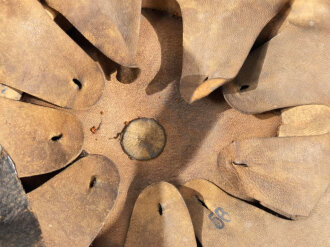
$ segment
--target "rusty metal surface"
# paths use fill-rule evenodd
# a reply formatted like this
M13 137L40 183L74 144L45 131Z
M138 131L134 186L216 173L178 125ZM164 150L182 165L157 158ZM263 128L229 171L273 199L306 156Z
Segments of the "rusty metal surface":
M15 165L9 156L0 145L0 246L5 247L38 247L43 246L40 227L37 219L31 209L26 195L18 177L16 172Z

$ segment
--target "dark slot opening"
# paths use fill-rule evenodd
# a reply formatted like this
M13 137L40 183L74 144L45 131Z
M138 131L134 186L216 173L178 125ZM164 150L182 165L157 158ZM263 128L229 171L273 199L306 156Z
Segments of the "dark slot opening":
M90 181L89 188L93 188L95 186L97 178L96 180L96 176L92 176Z
M246 167L248 167L248 165L244 163L240 163L233 161L232 164L235 165Z
M195 236L196 238L197 247L203 247L201 243L197 237L198 236Z
M72 81L76 84L79 90L81 90L82 86L82 84L78 79L74 78Z
M63 136L63 134L58 134L60 135L54 136L50 139L55 142L60 140Z
M204 204L204 200L203 202L196 194L195 197L202 206L209 210L209 209L205 203Z
M163 210L161 205L159 202L158 207L158 211L161 216L163 214Z
M249 87L249 85L243 85L240 87L240 91L244 91L248 89Z

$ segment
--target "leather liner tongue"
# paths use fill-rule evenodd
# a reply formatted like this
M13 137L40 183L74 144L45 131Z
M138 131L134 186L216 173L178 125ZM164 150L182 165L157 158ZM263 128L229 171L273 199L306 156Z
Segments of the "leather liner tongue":
M329 80L330 74L329 70L330 64L330 10L330 5L329 1L323 0L310 1L302 0L298 0L293 3L292 9L282 26L281 31L273 38L262 46L255 50L250 54L236 79L232 82L224 87L224 96L228 103L234 108L245 113L255 114L281 108L300 105L313 104L330 105L330 84Z
M0 26L1 30L0 39L0 82L9 86L59 106L78 109L86 108L96 103L102 93L104 85L104 78L101 70L94 61L51 20L42 6L38 1L22 0L3 1L0 11Z
M137 49L140 23L141 9L141 0L126 1L100 0L87 1L79 0L46 0L45 2L51 7L58 11L66 17L90 42L108 57L115 61L115 62L128 67L135 65L135 57Z
M220 152L218 164L220 176L224 178L219 181L224 181L219 186L230 193L236 196L242 197L241 194L258 201L263 205L279 213L288 217L293 218L300 216L308 216L315 205L324 194L329 184L330 178L329 156L330 152L330 133L324 135L295 137L263 138L250 139L232 143ZM238 179L236 187L228 186L226 181Z
M46 173L60 169L76 158L81 152L84 137L82 127L80 122L76 117L69 113L58 110L7 99L0 96L0 139L3 146L10 154L16 165L17 172L19 177L31 176Z
M183 22L183 64L180 89L182 97L188 102L192 102L206 96L219 87L236 76L239 71L256 39L263 28L281 9L288 0L266 0L262 1L246 0L242 1L232 0L227 1L209 0L204 0L202 4L197 0L178 0L181 9Z
M282 123L279 128L278 136L299 136L318 135L325 134L330 132L330 107L325 106L321 105L303 105L305 106L300 106L282 110L281 116L282 120Z
M134 246L152 246L159 245L164 247L168 246L169 247L175 246L179 247L192 246L196 246L196 242L192 224L188 210L178 190L171 184L165 182L161 182L149 186L142 191L136 202L133 210L125 244L125 247Z
M324 194L329 184L330 174L330 169L328 159L330 152L329 111L329 107L316 105L309 105L307 106L300 106L288 109L282 111L282 123L277 134L281 137L265 138L258 138L234 142L220 151L218 162L220 181L219 186L232 195L249 200L257 200L263 205L281 214L291 218L295 218L301 216L308 216L318 201Z
M196 179L188 182L179 189L187 205L194 225L195 233L203 246L287 246L327 246L330 244L328 233L330 218L328 214L330 199L330 191L328 190L320 200L309 217L294 221L280 218L265 211L236 198L232 197L210 182L200 179ZM305 198L308 199L308 194Z
M63 246L89 246L100 230L113 206L117 197L120 178L116 166L106 157L99 155L90 155L79 160L47 182L40 187L28 194L29 199L33 210L38 217L43 234L46 246L58 247Z
M0 145L0 218L0 246L12 247L39 246L44 246L42 240L40 227L37 219L31 210L27 197L17 175L14 163L6 152L5 152Z

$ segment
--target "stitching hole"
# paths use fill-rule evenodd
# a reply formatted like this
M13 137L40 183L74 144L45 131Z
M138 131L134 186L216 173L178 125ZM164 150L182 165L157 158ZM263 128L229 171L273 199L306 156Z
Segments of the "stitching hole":
M249 85L242 85L240 88L240 90L241 92L246 91L249 87Z
M96 183L97 179L96 180L96 176L92 176L90 181L89 186L90 189L94 187Z
M82 83L77 79L75 78L72 80L74 84L76 84L79 90L83 89L82 88Z
M161 216L163 213L163 209L160 203L158 205L158 211Z
M60 135L54 136L50 139L54 142L56 142L60 140L63 136L63 134L58 134Z

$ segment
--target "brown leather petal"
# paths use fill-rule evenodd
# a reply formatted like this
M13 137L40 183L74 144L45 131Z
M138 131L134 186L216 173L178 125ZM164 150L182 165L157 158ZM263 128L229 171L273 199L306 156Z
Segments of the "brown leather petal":
M115 62L125 66L135 66L135 62L134 60L137 49L140 23L141 5L141 0L122 1L110 0L91 0L87 1L83 0L44 0L48 5L61 13L96 47Z
M117 197L120 178L116 166L106 157L99 155L90 155L81 159L35 190L28 194L32 208L39 220L46 246L58 247L65 246L89 246L102 227L107 216L111 210Z
M329 164L330 146L330 133L326 134L313 136L289 137L259 138L234 142L220 151L218 163L219 171L221 178L219 186L226 191L235 196L246 198L247 197L259 201L263 205L273 210L291 218L295 218L301 216L308 216L315 205L324 194L329 184L330 178L330 168ZM226 181L235 181L230 183Z
M318 135L325 134L330 132L330 107L322 105L304 105L282 110L281 116L282 122L279 128L278 136L299 136Z
M298 0L293 3L292 9L282 26L280 32L268 42L251 53L236 79L231 83L224 87L224 95L227 101L232 107L245 113L260 113L274 109L300 105L313 104L330 105L330 83L329 79L330 75L330 3L326 0Z
M247 0L232 0L228 1L210 0L204 0L202 3L197 0L178 0L181 9L183 22L183 64L180 91L183 98L188 102L192 102L206 96L219 87L236 76L240 69L258 35L264 27L281 9L288 0L265 0L261 1Z
M189 210L194 225L195 233L203 246L304 246L327 246L330 244L329 233L330 218L328 215L330 199L330 191L328 190L318 203L309 217L295 221L280 218L265 211L238 199L232 197L213 184L205 180L197 179L186 183L180 190ZM309 194L306 194L304 199L309 200Z
M85 108L94 104L100 97L102 93L104 85L104 77L101 71L95 62L77 45L51 20L42 6L38 1L22 0L3 1L0 10L0 26L1 30L0 37L0 82L57 105L70 108Z
M125 247L136 246L157 246L170 247L175 246L177 247L196 246L196 242L192 224L188 210L183 199L177 189L171 184L165 182L161 182L149 186L142 191L137 200L134 207L128 232L125 244Z
M43 107L4 98L0 96L0 137L1 143L11 156L15 163L19 177L23 177L46 173L62 168L78 156L81 151L84 137L82 127L80 121L71 114L66 112L50 108Z

